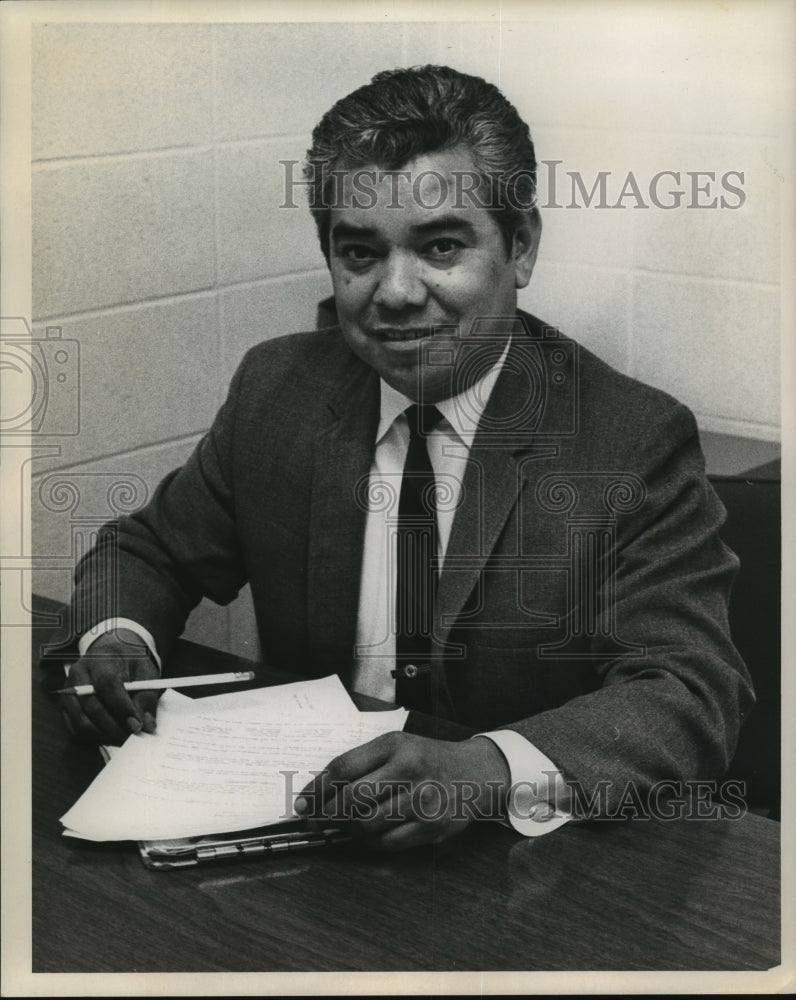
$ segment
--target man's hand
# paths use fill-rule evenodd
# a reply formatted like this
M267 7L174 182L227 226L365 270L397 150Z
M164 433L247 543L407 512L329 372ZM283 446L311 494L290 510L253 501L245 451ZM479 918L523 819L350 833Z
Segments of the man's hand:
M509 768L500 750L486 737L459 742L446 742L403 733L389 733L345 753L331 761L327 768L303 789L295 804L297 813L313 820L345 824L353 834L367 837L372 844L387 850L400 850L426 843L437 843L464 829L476 818L498 818L505 814L506 797L510 782Z
M141 691L129 693L122 687L125 682L159 677L158 670L149 657L142 641L135 633L125 629L117 629L102 635L94 641L84 657L70 668L67 685L93 684L96 694L81 697L70 695L61 695L62 712L67 728L75 738L83 741L113 744L121 744L131 733L154 732L159 691Z

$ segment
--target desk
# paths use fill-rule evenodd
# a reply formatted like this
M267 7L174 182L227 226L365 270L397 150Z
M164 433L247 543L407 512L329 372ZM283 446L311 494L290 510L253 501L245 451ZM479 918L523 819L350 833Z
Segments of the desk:
M779 824L749 813L739 820L572 824L534 841L492 824L475 827L439 846L387 857L351 845L167 873L146 871L133 844L92 844L61 837L58 819L82 793L101 766L98 751L72 745L67 739L56 703L43 693L34 669L33 704L33 972L508 970L760 970L779 964ZM173 666L180 673L241 669L241 660L193 644L179 643ZM51 631L52 626L34 630L34 656ZM425 732L429 721L413 714L407 728ZM259 684L288 679L260 671ZM457 736L453 726L439 735Z

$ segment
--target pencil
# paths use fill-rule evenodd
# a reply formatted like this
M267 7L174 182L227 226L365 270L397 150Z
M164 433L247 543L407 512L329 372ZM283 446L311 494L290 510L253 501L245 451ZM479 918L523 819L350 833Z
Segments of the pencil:
M126 682L123 686L126 691L157 690L195 686L244 682L254 678L254 671L238 671L234 672L171 678L157 678ZM94 693L94 686L90 684L85 684L60 689L54 693L83 696Z

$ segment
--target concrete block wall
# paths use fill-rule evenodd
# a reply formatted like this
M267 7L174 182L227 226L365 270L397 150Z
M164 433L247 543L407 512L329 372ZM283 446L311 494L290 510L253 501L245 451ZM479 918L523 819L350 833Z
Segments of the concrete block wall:
M778 37L762 23L753 47L732 19L673 30L657 18L633 14L611 29L586 13L565 25L548 14L522 24L47 24L33 30L33 281L35 330L53 327L80 343L81 433L59 439L58 453L36 457L32 464L34 542L42 563L33 589L58 599L69 596L70 512L47 500L55 472L87 491L110 474L148 494L166 471L183 461L208 426L244 350L261 339L313 326L316 302L331 290L307 209L280 210L283 159L302 160L314 123L332 103L385 67L441 61L497 81L531 124L540 160L562 160L559 171L579 171L590 185L598 170L609 170L613 186L631 170L643 181L659 170L744 170L746 202L739 211L552 209L544 212L544 234L537 271L521 303L625 370L672 392L694 408L704 430L775 442L779 435L779 123L776 113ZM191 619L188 636L245 655L256 656L256 636L246 593L228 609L202 606Z

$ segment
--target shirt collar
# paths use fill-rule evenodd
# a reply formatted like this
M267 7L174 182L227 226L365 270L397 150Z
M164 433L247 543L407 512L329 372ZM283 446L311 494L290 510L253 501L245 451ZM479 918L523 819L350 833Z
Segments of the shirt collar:
M496 364L478 381L456 396L440 401L436 405L454 433L470 448L482 415L507 356L511 341L510 336L503 352ZM376 445L380 442L399 415L412 405L413 400L398 391L380 378L380 418L376 440Z

